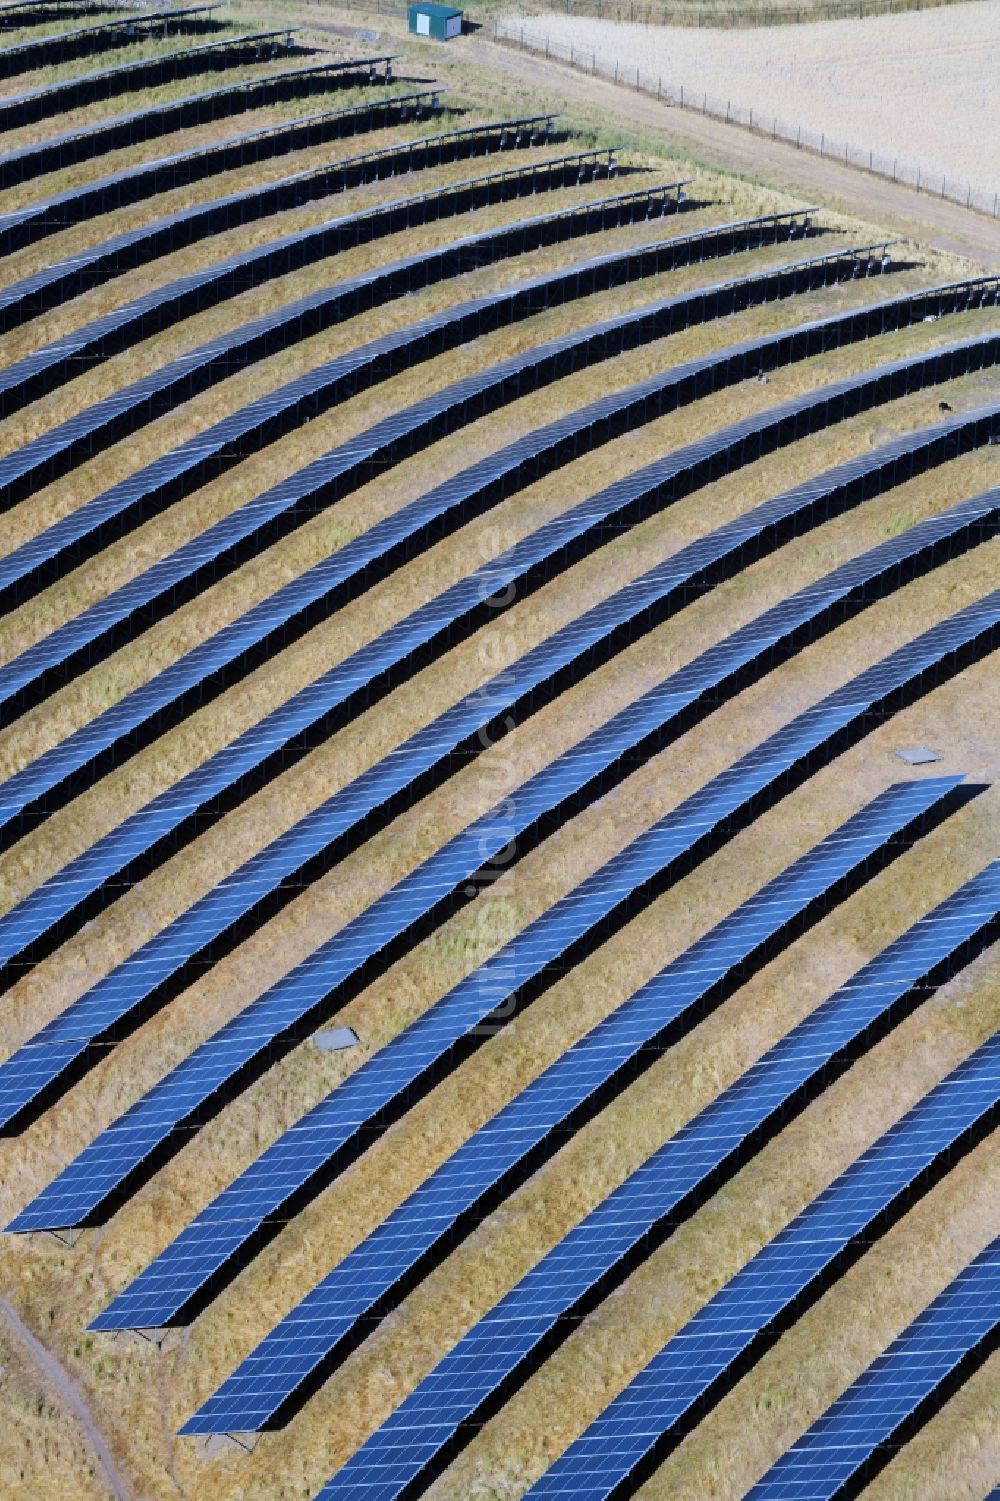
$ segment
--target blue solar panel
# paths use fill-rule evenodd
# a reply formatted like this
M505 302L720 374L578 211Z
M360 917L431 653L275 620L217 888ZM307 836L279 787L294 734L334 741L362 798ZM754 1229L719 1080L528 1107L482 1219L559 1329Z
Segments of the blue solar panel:
M564 564L567 548L592 531L593 546L607 539L606 491L528 536L508 552L434 598L339 664L102 838L0 919L0 974L25 949L30 964L68 932L71 914L76 926L95 911L95 897L105 906L121 891L130 863L142 857L142 870L167 857L196 812L255 769L257 786L277 755L281 767L288 765L288 743L302 744L303 732L339 707L344 714L360 712L391 687L403 667L430 648L443 649L475 630L498 592L516 583L518 599ZM603 639L605 656L620 648L623 629L629 640L788 537L976 444L991 440L1000 419L996 409L986 409L907 436L804 483L693 543L594 609L584 622L569 624L505 679L509 713L557 672L564 676L571 663L583 663ZM918 553L939 524L943 541L954 550L970 527L981 542L992 529L993 499L989 493L907 537ZM454 739L445 742L449 759L474 731L502 715L496 692L478 692L451 712ZM427 779L428 766L417 736L412 770L403 750L393 757L397 777L394 796L417 775ZM31 767L8 785L9 810L30 778ZM442 743L436 725L430 730L440 757ZM558 650L562 640L572 649L569 655ZM40 948L37 941L48 932L51 940ZM384 787L372 807L389 795ZM549 669L538 676L539 661ZM877 577L878 554L871 561Z
M342 109L326 111L201 145L197 148L142 163L108 177L92 180L41 200L34 200L11 213L0 214L0 253L7 254L95 216L115 211L154 195L228 171L322 143L430 116L438 108L439 90L432 89L381 97Z
M984 1361L996 1345L1000 1318L1000 1239L996 1241L964 1268L956 1278L832 1405L748 1493L746 1501L845 1501L866 1485L912 1435Z
M252 56L260 52L262 44L274 43L291 35L287 28L228 36L219 40L125 63L89 74L78 76L15 96L0 97L0 131L16 129L82 106L141 88L153 86L244 61L248 50Z
M798 1316L943 1173L959 1154L996 1122L1000 1082L1000 1035L995 1035L910 1111L769 1243L680 1331L528 1493L532 1496L611 1497L629 1492L655 1462L660 1461L779 1336L788 1320ZM333 1484L321 1493L324 1498L347 1492L353 1460Z
M67 4L65 0L5 0L0 5L0 28L17 27L40 24L40 19L26 18L25 13L38 12L44 14L44 19L49 19L55 11L61 16L69 16L88 13L91 7L86 0L79 0L79 4Z
M103 52L141 40L148 40L140 29L152 23L182 22L190 17L207 15L215 6L203 4L182 9L154 11L134 14L118 20L107 19L68 31L29 39L11 47L0 49L0 79L6 79L43 66L56 65L95 52Z
M548 130L547 116L542 127L519 129L516 121L493 122L406 141L354 157L341 159L185 208L112 237L35 272L0 291L0 326L7 331L106 281L185 246L357 186L523 144ZM14 368L31 375L37 386L40 371L49 370L49 389L78 374L98 357L92 346L104 347L115 332L114 354L138 336L137 328L150 324L153 308L161 309L161 326L187 309L198 311L275 276L285 275L320 257L421 221L418 209L457 198L459 211L475 205L470 183L461 185L379 206L335 222L300 230L241 254L224 259L109 313L6 370L0 390L10 393ZM525 190L536 191L560 164L564 165L557 185L579 178L582 164L599 158L592 150L529 169ZM51 370L53 363L72 356L75 364L69 376ZM5 415L12 409L9 396L4 403Z
M222 654L207 672L195 653L166 671L176 679L194 670L199 704L204 702L209 672L231 683L241 655L253 644L259 661L264 639L285 646L319 617L316 608L322 598L324 616L427 545L500 500L516 485L675 407L745 377L752 365L806 357L821 347L866 337L890 323L909 323L927 302L904 298L714 353L619 392L529 435L399 511L203 644L203 655ZM34 645L0 671L0 699L9 718L38 702L68 677L101 658L138 628L203 588L255 549L263 526L268 541L445 431L482 412L484 403L518 391L534 363L529 354L469 378L389 418L276 485ZM769 449L804 435L809 425L848 415L851 401L870 405L993 362L1000 347L1000 335L991 333L886 366L857 379L840 382L776 409L781 421L767 429L757 418L701 442L703 478L715 478L727 447L746 448L745 432L769 432ZM650 494L664 491L667 472L661 464L635 477L642 503L633 496L633 519L651 506ZM150 486L145 472L95 503L112 506L112 515ZM603 342L625 320L589 332ZM569 339L543 351L557 361ZM56 528L37 543L43 557ZM355 352L359 365L371 354ZM71 540L59 522L61 541ZM297 612L288 606L297 593ZM675 316L672 302L663 316Z
M109 833L0 920L0 969L24 951L29 964L91 913L112 901L127 879L165 857L187 831L203 827L206 809L218 817L220 793L237 791L252 772L255 785L286 764L310 727L328 728L335 708L354 715L392 685L394 670L430 647L442 648L476 627L490 600L515 581L519 598L561 563L567 547L590 527L597 545L608 517L604 501L621 498L616 485L540 530L431 601L338 665ZM804 483L692 544L564 628L496 682L468 696L369 776L367 801L354 803L355 823L363 814L368 828L380 808L392 813L407 789L438 781L494 736L478 734L514 711L523 718L572 673L576 679L692 599L787 538L990 436L996 429L997 412L986 410L914 433ZM940 529L941 544L952 550L986 538L993 526L993 498L989 493L900 541L918 555ZM8 784L9 807L30 782L31 768ZM188 945L174 948L174 973L196 945L193 931ZM165 972L149 970L147 991L164 980ZM881 567L877 553L870 558L873 580ZM719 693L718 680L710 671L705 679ZM794 640L792 615L783 639ZM754 645L750 659L767 663Z
M1000 515L1000 491L994 489L929 520L807 587L659 686L536 778L547 829L576 812L582 796L605 790L690 725L693 712L705 712L744 682L753 663L758 674L885 590L900 586L915 568L931 567L995 535ZM272 910L279 893L291 893L347 853L414 795L435 765L443 777L456 767L455 750L482 724L484 693L492 719L499 709L487 684L288 830L152 939L96 988L111 986L118 998L116 1026L183 984L200 956L209 951L215 958ZM612 625L639 621L650 630L671 602L674 610L787 536L789 518L798 515L798 531L831 514L839 491L842 506L877 493L873 476L881 467L887 484L895 478L898 441L890 458L883 451L850 463L758 508L688 547L572 624L500 678L512 705L539 683L539 665L565 670L568 660L584 660ZM0 920L0 964L49 933L46 949L65 934L71 913L76 927L93 908L87 901L104 880L106 902L117 896L121 879L110 885L136 827L131 820L49 880ZM479 821L478 852L463 880L516 832L522 856L530 848L529 829L540 833L539 812L528 783L513 834L504 820L490 841L491 814ZM369 682L374 648L366 647L327 676ZM474 574L443 597L466 605L483 597L482 576ZM426 606L375 644L383 653L393 641L415 646L405 630L429 610ZM536 554L522 542L513 552L527 562ZM78 1004L87 1011L93 991Z
M604 937L843 746L845 739L866 731L897 704L903 688L911 698L991 648L1000 632L1000 589L937 625L791 721L663 818L510 941L382 1052L380 1069L366 1076L366 1097L357 1102L365 1120L377 1122L401 1097L410 1103L482 1037L483 1023L507 1020ZM206 1041L93 1142L10 1225L13 1230L57 1228L90 1222L146 1168L147 1159L186 1126L202 1121L239 1088L384 970L469 872L470 850L460 838L445 845ZM38 1096L48 1058L57 1076L65 1070L67 1057L83 1057L98 1031L112 1035L121 1006L111 975L108 987L58 1019L0 1070L2 1119L10 1123Z
M186 127L225 118L256 108L318 93L356 79L360 74L375 83L375 67L366 59L338 59L330 58L303 67L252 76L218 88L170 100L152 107L101 120L0 154L0 190L96 157L121 146L136 145ZM388 72L389 59L379 59Z
M117 530L137 524L132 511L177 498L334 402L422 357L432 336L455 340L504 313L510 320L537 312L531 294L566 302L600 288L614 274L640 277L713 252L721 254L793 235L795 223L784 216L767 224L753 220L580 262L569 269L467 304L327 364L224 419L201 435L204 447L189 442L132 478L132 488L120 486L79 509L70 531L49 528L38 535L35 554L20 548L3 560L0 596L5 603L19 602L58 565L68 566L58 547L74 539L79 550L72 560L89 554L101 537L92 529L114 517ZM81 412L0 461L0 488L10 505L195 394L255 360L409 292L530 251L554 239L566 241L667 211L678 184L606 197L460 239L443 248L393 262L289 304L175 360ZM503 179L530 181L530 174L502 173ZM498 180L493 176L472 181L480 186ZM571 273L583 278L578 289Z
M947 785L924 782L891 789L762 889L584 1036L473 1136L373 1234L293 1310L198 1413L198 1422L250 1430L273 1422L297 1393L400 1300L406 1290L576 1131L773 954L775 947L822 917L840 898L849 872L870 871L873 851L904 846L901 830L949 793ZM97 1329L159 1327L188 1320L218 1287L222 1270L243 1265L260 1244L259 1229L271 1216L276 1229L302 1201L301 1191L330 1159L338 1139L334 1091L284 1135L214 1201L90 1327ZM932 931L921 963L885 991L882 1015L905 995L914 996L918 981L993 920L987 910L965 911L953 900L961 928L945 921ZM1000 906L1000 864L994 874L993 917ZM231 1422L235 1403L240 1404L240 1422ZM858 1018L852 1038L866 1033ZM976 894L987 909L988 889Z
M530 1497L569 1496L578 1501L628 1493L779 1334L784 1320L802 1311L946 1170L952 1161L996 1121L1000 1094L1000 1036L991 1039L915 1106L804 1210L702 1309L529 1491ZM651 1228L677 1222L718 1160L720 1126L734 1143L742 1139L755 1112L751 1100L740 1095L734 1105L727 1092L679 1132L547 1254L452 1350L324 1488L317 1500L406 1497L425 1487L539 1361L540 1347L560 1342L588 1308L647 1254Z
M606 320L478 373L377 424L242 506L52 632L0 671L0 700L9 716L24 710L66 680L71 667L92 666L168 612L359 485L466 422L567 372L621 353L622 347L716 316L720 302L754 303L800 289L812 279L823 283L849 273L850 257L824 259L658 302L633 315ZM266 398L205 434L123 482L25 544L0 570L0 581L14 577L18 594L38 583L35 575L23 576L35 561L44 578L100 546L112 528L117 535L148 515L150 480L156 496L177 490L170 482L180 470L186 487L212 463L214 454L231 446L233 428L266 439L288 402L288 391ZM377 363L383 351L367 346L295 382L295 405L307 412L309 395L362 384L357 372ZM397 373L399 344L412 346L407 361L421 351L431 356L479 312L465 307L452 318L387 337L393 353L380 375ZM449 506L438 489L430 502L438 517L451 515L452 529L469 516L469 473L448 487ZM426 496L386 522L379 532L408 530L405 558L417 551L413 518L429 509ZM686 366L644 383L664 401L684 399ZM603 404L651 421L657 412L650 401L637 401L634 387ZM489 299L497 317L512 307L523 317L532 304L523 286L516 294ZM585 410L558 424L562 457L566 457L566 432L593 415ZM478 466L472 493L483 490L483 470L497 481L496 455ZM591 443L611 440L622 428L590 424ZM936 379L956 356L953 348L931 355ZM383 549L378 560L382 574L400 563ZM719 356L699 362L699 373L719 367ZM986 346L978 343L972 359L983 362ZM289 621L282 620L282 642L289 643ZM907 372L919 379L920 364L913 360ZM462 509L454 496L464 489ZM370 532L361 546L372 546Z

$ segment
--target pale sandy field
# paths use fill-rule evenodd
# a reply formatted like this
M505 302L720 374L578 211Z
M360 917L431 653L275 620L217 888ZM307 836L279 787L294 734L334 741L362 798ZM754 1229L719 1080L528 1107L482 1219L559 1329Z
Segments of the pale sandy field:
M972 0L966 4L864 19L734 31L633 25L548 13L524 17L525 31L596 53L599 59L662 77L665 85L710 93L720 99L876 153L922 167L926 175L972 186L977 194L1000 192L1000 0Z

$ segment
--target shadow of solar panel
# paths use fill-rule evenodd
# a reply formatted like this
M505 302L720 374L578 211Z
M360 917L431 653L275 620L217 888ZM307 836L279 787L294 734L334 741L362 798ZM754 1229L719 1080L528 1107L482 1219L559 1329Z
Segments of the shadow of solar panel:
M217 235L362 185L499 151L524 147L547 132L547 116L543 125L491 122L403 142L313 168L188 207L121 233L35 272L0 291L0 327L6 332L78 295L160 257ZM118 354L147 329L204 309L270 279L302 268L324 255L488 202L578 182L586 164L601 159L593 150L537 164L512 175L504 191L495 173L490 186L475 180L373 207L337 221L299 230L246 252L210 263L207 267L111 312L8 368L0 384L6 415L10 410L13 369L31 377L34 391L47 371L45 390L64 383L69 376L51 368L56 356L76 362L71 376L106 356L105 347Z
M180 357L78 414L0 461L0 493L6 506L36 493L38 488L236 370L393 299L551 243L563 243L602 230L664 215L676 206L677 183L594 200L453 241L450 245L385 265L302 298ZM144 513L175 499L331 405L429 355L435 335L445 348L498 324L537 314L536 298L545 297L557 304L678 264L793 236L788 215L765 226L756 220L578 262L570 268L474 301L343 355L229 416L152 467L135 474L131 488L119 486L77 512L75 560L89 555L106 537L100 526L114 516L117 530L135 525L136 506ZM20 549L3 559L0 597L6 605L22 598L67 567L59 549L72 535L49 528L38 536L36 555Z
M929 810L943 814L959 782L925 782L891 789L757 893L578 1041L474 1135L397 1210L287 1316L198 1414L203 1423L224 1414L222 1431L228 1431L235 1394L241 1406L240 1431L274 1423L328 1372L430 1269L578 1130L763 965L923 832ZM282 1224L302 1205L304 1185L312 1189L330 1151L325 1121L336 1110L334 1090L214 1200L90 1327L101 1329L160 1327L192 1319L263 1243L262 1230L279 1211ZM963 942L957 931L942 933L935 964L956 951ZM979 914L965 922L967 940L980 934L992 919ZM917 986L911 969L896 998Z
M470 1139L292 1310L199 1410L185 1432L257 1431L281 1424L424 1275L574 1132L781 947L838 900L847 872L870 859L874 840L900 838L893 820L926 811L946 789L925 782L890 789L675 960L569 1050ZM887 949L770 1051L714 1103L695 1138L702 1146L703 1196L730 1176L812 1098L995 933L1000 902L999 861ZM324 1101L215 1201L90 1327L136 1327L135 1317L181 1308L224 1244L233 1256L255 1196L273 1195L296 1152L312 1151L324 1125ZM146 1326L166 1324L177 1316L171 1312Z
M659 302L635 315L610 319L476 374L383 421L242 506L39 641L0 672L0 702L8 719L34 705L68 678L93 665L229 572L363 483L465 423L567 373L611 357L634 344L716 316L721 306L757 303L850 275L851 258L823 258L809 264ZM99 548L112 527L116 534L146 519L151 473L157 494L174 493L169 481L180 469L216 467L213 456L231 451L231 429L254 425L257 439L273 436L274 425L292 425L286 391L242 411L220 431L200 435L165 460L159 460L29 542L0 569L0 581L19 573L13 592L28 592L38 582L36 574L23 575L35 559L44 576ZM358 385L357 369L375 362L370 345L297 383L301 422L303 387L314 393L320 385ZM395 356L402 342L413 357L422 334L427 354L435 354L459 332L463 317L457 312L443 341L440 327L410 330L410 339L387 338ZM354 594L413 555L418 541L411 524L405 547L381 555L352 586ZM437 518L449 511L451 530L475 513L465 473L463 505L442 506L440 492L433 492ZM684 383L676 370L645 384L664 399L684 400ZM637 405L633 387L631 404L620 392L605 407L631 409L628 426L656 415L649 402ZM401 532L421 502L415 502L380 530ZM590 443L609 441L618 434L614 427L591 425ZM496 479L495 456L476 472L481 494L484 467ZM510 300L524 312L530 305L530 291ZM497 317L511 309L500 297L490 300ZM290 621L281 620L282 644L290 642ZM700 374L720 362L698 361ZM564 420L561 456L567 458ZM485 499L498 503L495 486ZM440 520L430 535L440 540Z
M1000 1243L998 1239L963 1269L953 1281L863 1373L747 1494L747 1501L852 1501L913 1435L942 1407L1000 1344Z
M439 91L434 88L378 98L342 109L331 110L253 131L147 162L105 178L89 181L41 200L35 200L13 212L0 215L0 254L8 254L99 215L115 212L157 194L199 182L216 175L329 142L433 116L439 108Z
M28 648L0 671L0 703L8 722L198 593L316 512L483 410L484 402L523 392L532 358L526 356L470 378L390 417L230 513L188 543ZM537 479L540 468L556 466L679 406L744 377L754 361L806 357L814 329L808 325L759 344L739 346L681 366L591 405L514 444L520 462L510 466L511 448L480 463L471 488L468 475L411 503L335 555L341 581L326 590L321 614L314 603L293 617L278 594L268 597L255 619L271 611L272 645L287 646L305 630L426 547L502 500L511 488L511 468ZM784 404L771 426L747 418L759 456L850 414L850 401L869 407L995 362L1000 334L990 333L882 367L876 372L824 388L823 400L807 396ZM701 483L726 471L735 461L730 429L701 441ZM824 322L821 337L843 343L870 336L868 318L848 315ZM246 655L262 662L268 652L259 636L252 646L244 626L226 626L208 647L241 633ZM666 486L661 474L660 486L648 484L630 506L632 521L647 515ZM907 298L878 308L907 322L915 311ZM217 668L214 685L201 674L197 686L199 704L221 683ZM377 546L364 567L345 570L345 561ZM737 446L745 460L752 443L745 433ZM612 338L624 319L596 331ZM628 524L629 506L620 505L620 525ZM228 683L241 671L228 666L223 675ZM680 316L669 305L666 317Z
M86 75L81 75L16 96L0 97L0 131L14 130L71 110L139 89L156 86L201 73L213 71L284 51L290 36L288 28L230 36L210 42L126 63Z
M1000 589L939 624L800 715L705 785L518 934L385 1049L364 1105L366 1121L382 1125L410 1103L652 900L878 721L991 649L1000 635ZM204 1120L412 946L468 871L468 848L453 840L429 858L206 1041L85 1149L9 1226L16 1230L50 1229L97 1222L175 1148L178 1131ZM108 989L55 1021L0 1069L0 1108L8 1132L45 1092L43 1074L64 1076L87 1055L99 1030L111 1037L121 1001Z
M46 932L52 943L112 899L111 877L119 890L174 852L209 817L217 817L413 672L430 651L444 650L476 629L485 613L516 580L519 598L578 556L588 535L591 547L608 538L616 507L645 491L648 470L635 490L617 485L581 504L423 607L306 688L119 826L23 903L11 918L0 921L0 966L34 943L28 962L46 950L36 942ZM382 800L387 817L399 810L399 789L413 783L409 796L425 791L501 733L509 714L530 712L701 592L800 530L991 437L996 415L987 410L918 432L803 485L689 548L545 643L520 665L503 694L486 686L451 713L452 740L436 739L438 774L424 761ZM67 798L82 782L96 779L102 747L131 731L134 750L138 704L152 721L182 671L206 693L207 681L195 668L208 654L202 648L13 778L0 796L8 841ZM245 618L243 626L280 619L288 597L323 598L322 584L336 583L336 569L357 561L349 549L327 562ZM673 484L703 458L697 444L667 462ZM232 654L240 643L232 629L208 643L217 670L224 644ZM747 432L740 424L729 432L737 455ZM666 504L675 492L668 488L659 495ZM659 466L653 466L657 483L665 478Z
M532 1496L617 1497L629 1496L680 1441L801 1314L955 1162L996 1124L1000 1091L1000 1035L995 1035L913 1108L751 1260L662 1350L528 1493ZM342 1489L340 1476L320 1495L333 1497ZM346 1489L353 1460L341 1473Z
M517 829L520 855L592 798L606 791L724 699L878 597L996 534L1000 493L995 489L941 514L818 581L683 670L676 682L689 686L678 698L670 680L626 713L565 759L581 758L587 774L552 801L544 819L522 820ZM248 862L127 962L142 975L142 986L131 991L132 1006L162 1005L185 986L205 963L216 961L319 876L495 738L482 732L483 700L493 697L487 683ZM488 708L491 723L506 717L541 686L538 665L579 665L582 673L595 669L594 648L622 649L621 628L632 639L783 541L898 482L900 455L912 457L922 439L927 464L955 456L963 418L911 436L813 479L709 534L628 585L499 676L508 698ZM141 826L164 840L179 820L192 783L165 794L51 878L0 920L0 973L8 982L117 897L124 883L122 863ZM477 617L497 577L493 563L443 593L326 675L327 690L337 683L374 685L401 648L448 644L441 635L464 608ZM498 562L506 588L566 542L567 517L529 537ZM230 747L191 774L205 794L214 770L236 774ZM1000 411L965 419L983 442L1000 423ZM260 751L260 726L247 740ZM151 845L135 859L148 866Z
M267 105L273 105L326 92L342 86L376 82L375 60L331 58L302 67L247 78L230 84L87 125L0 154L0 189L10 188L53 171L64 169L121 147L137 145L184 128L209 123ZM379 59L388 74L390 59Z
M994 1037L936 1087L840 1176L703 1308L528 1492L533 1497L564 1495L581 1501L630 1495L672 1447L815 1299L997 1122L1000 1089L1000 1037ZM385 1501L419 1494L552 1349L650 1250L650 1233L685 1216L717 1154L716 1115L728 1102L725 1093L646 1162L544 1257L455 1347L323 1489L317 1501L373 1496ZM729 1130L742 1134L742 1101ZM195 1419L182 1431L197 1432Z
M265 245L260 250L227 259L120 308L31 355L0 373L0 406L5 417L65 382L77 363L84 370L159 329L165 321L200 311L198 296L206 297L206 307L242 292L253 278L265 281L359 243L481 206L564 186L569 176L579 183L602 175L607 166L596 153L579 165L576 158L561 158L523 169L511 168L344 217ZM322 290L241 327L237 332L246 342L246 354L233 336L225 336L165 366L162 371L126 390L134 399L158 398L163 411L252 362L275 353L304 337L297 320L303 317L321 331L330 316ZM122 429L130 403L118 405L116 432L143 426L143 413L134 413L130 427ZM420 277L405 277L398 294L419 289ZM368 284L365 278L356 278L340 290L357 291ZM412 264L422 267L424 258L416 257ZM360 298L355 312L365 309Z
M590 529L593 546L607 539L606 492L601 492L454 585L354 653L119 825L0 918L0 983L11 981L184 843L316 742L388 692L401 678L479 628L501 591L522 600L568 562L566 550ZM483 685L390 757L391 775L376 767L368 800L355 808L354 824L367 838L502 735L504 724L540 706L706 591L789 539L931 467L991 439L1000 423L1000 412L989 408L910 435L816 477L701 538L569 624L492 683ZM916 569L930 567L991 536L995 526L995 493L989 492L907 534L895 551L887 544L836 575L871 567L860 595L868 603ZM172 986L188 982L192 964L218 958L276 909L246 899L239 924L203 931L199 946L173 949ZM754 653L722 682L710 674L713 705L802 643L791 605L782 647ZM282 878L286 893L356 847L341 829L320 860L316 843ZM710 705L704 693L668 719L677 734ZM808 610L810 640L834 619ZM838 607L837 620L860 602L856 586ZM664 743L660 734L642 741L644 755ZM166 974L149 970L150 987L165 983Z
M205 24L214 6L198 5L181 9L154 11L117 20L107 19L68 31L30 39L0 51L0 79L7 79L41 67L57 65L98 53L103 53L150 38L144 29L154 23L160 23L162 34L166 34L168 25L184 30L213 29Z
M83 0L76 4L68 3L68 0L7 0L0 4L0 31L9 28L40 24L44 21L64 17L91 14L91 6Z

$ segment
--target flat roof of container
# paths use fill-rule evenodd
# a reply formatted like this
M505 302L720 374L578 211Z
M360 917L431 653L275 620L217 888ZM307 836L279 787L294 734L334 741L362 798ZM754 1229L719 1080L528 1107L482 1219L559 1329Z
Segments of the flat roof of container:
M434 0L414 0L410 5L410 10L418 10L425 14L446 19L463 15L462 9L438 3Z

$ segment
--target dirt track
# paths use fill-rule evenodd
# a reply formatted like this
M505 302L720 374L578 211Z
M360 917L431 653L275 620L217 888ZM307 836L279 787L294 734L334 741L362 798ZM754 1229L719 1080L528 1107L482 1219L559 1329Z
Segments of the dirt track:
M103 1437L83 1394L56 1357L35 1336L25 1324L14 1308L6 1299L0 1298L0 1311L9 1331L28 1353L42 1372L63 1407L73 1414L82 1427L100 1465L114 1501L132 1501L131 1491L126 1484Z
M948 253L965 256L985 268L1000 270L1000 222L884 179L691 111L672 107L603 80L586 76L546 59L495 44L481 35L468 38L462 44L464 59L494 73L502 72L544 95L550 108L568 108L576 114L597 111L620 120L623 127L687 146L704 162L747 175Z

